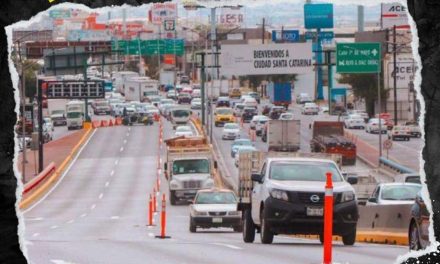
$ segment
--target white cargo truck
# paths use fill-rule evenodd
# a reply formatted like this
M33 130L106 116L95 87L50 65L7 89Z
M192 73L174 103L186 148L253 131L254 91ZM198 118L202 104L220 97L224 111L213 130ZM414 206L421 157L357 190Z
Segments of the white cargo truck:
M266 133L268 148L269 151L273 151L294 152L300 150L300 133L301 125L300 120L269 120L267 124L267 129Z
M170 204L175 205L178 200L190 200L194 198L198 190L203 189L208 189L214 187L214 173L217 165L213 157L212 150L205 137L177 137L165 141L167 146L166 157L166 161L164 164L164 172L169 184L170 195Z
M85 116L85 105L84 101L75 100L68 102L66 105L66 119L68 131L74 128L83 128L83 124Z
M176 72L172 71L161 70L160 75L160 79L159 81L161 86L165 86L170 85L174 86L175 82L175 73Z
M139 73L130 71L121 71L117 72L114 72L112 78L114 89L114 91L119 93L124 94L125 90L125 88L126 80L132 77L139 77Z
M158 88L159 84L157 80L150 79L149 77L130 77L132 78L127 78L124 84L125 90L124 92L126 101L137 101L141 102L145 101L148 96L154 95L158 95Z
M48 104L48 111L47 116L48 116L52 119L54 126L66 125L66 106L69 101L68 99L49 99L47 100Z

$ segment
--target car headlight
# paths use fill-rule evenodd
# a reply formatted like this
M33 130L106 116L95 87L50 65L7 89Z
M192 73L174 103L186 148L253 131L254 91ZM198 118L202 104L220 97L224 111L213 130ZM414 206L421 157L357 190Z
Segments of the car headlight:
M171 189L175 189L179 188L179 183L175 180L171 180L170 183L170 187Z
M270 191L270 196L273 198L281 200L288 201L288 196L287 192L286 192L282 190L277 189L273 189L271 190Z
M194 210L194 216L206 216L207 214L207 212L202 212Z
M229 210L228 215L232 216L236 216L240 215L240 211L230 211Z
M351 201L355 199L355 195L354 192L350 191L347 191L342 193L341 202L347 202Z

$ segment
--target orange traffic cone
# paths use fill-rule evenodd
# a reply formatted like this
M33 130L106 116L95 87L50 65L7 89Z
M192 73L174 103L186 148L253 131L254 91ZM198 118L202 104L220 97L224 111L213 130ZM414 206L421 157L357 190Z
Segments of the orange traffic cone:
M114 120L110 119L108 125L109 126L113 126L113 121Z
M108 124L107 120L101 120L101 127L105 127L109 125Z

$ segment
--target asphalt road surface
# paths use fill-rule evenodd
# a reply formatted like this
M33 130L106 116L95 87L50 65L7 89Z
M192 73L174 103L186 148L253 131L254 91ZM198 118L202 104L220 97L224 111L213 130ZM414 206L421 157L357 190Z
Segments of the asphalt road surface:
M147 198L153 188L156 172L156 164L158 152L158 124L153 126L114 127L98 129L91 138L69 170L48 195L39 203L25 211L25 235L29 260L33 263L122 263L207 263L321 263L323 249L318 240L283 237L276 237L273 245L262 245L257 237L254 244L245 244L240 234L227 229L203 230L195 234L189 233L189 211L187 205L171 206L167 201L167 234L172 238L163 240L153 237L159 234L159 226L147 228ZM353 246L344 246L339 242L334 242L333 261L340 263L391 263L398 255L407 253L407 247L358 243ZM170 125L165 121L165 138L169 137L172 132ZM168 194L167 185L162 177L161 192ZM155 222L159 224L159 213L155 218Z

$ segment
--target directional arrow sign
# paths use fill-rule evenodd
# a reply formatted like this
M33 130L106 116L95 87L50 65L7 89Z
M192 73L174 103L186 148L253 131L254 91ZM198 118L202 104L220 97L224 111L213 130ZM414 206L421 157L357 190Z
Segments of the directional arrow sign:
M336 50L336 71L339 73L376 73L381 71L381 50L380 43L337 43Z

